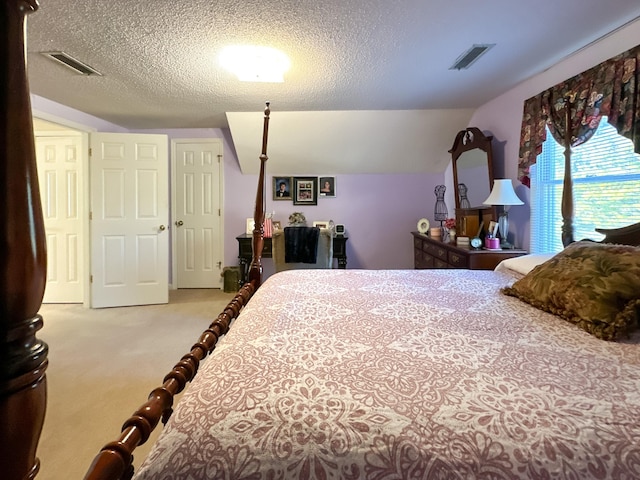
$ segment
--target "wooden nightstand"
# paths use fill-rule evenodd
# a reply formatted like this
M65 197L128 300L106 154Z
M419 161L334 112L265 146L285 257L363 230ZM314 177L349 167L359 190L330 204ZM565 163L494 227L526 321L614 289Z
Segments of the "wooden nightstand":
M499 251L481 250L476 250L470 247L463 247L424 235L418 232L412 232L414 243L414 269L450 268L484 270L493 270L502 260L528 254L525 250L512 249Z
M250 264L252 259L252 235L244 233L236 237L238 244L239 253L238 255L241 272L241 284L246 281ZM333 237L333 258L337 260L338 269L346 269L347 259L346 244L349 237L345 235L342 235ZM264 238L262 258L272 258L272 238Z

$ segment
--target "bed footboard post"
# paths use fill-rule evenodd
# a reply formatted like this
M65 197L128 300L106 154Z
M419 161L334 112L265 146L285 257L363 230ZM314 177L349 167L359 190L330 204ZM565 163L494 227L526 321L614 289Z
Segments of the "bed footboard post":
M252 244L253 255L249 270L248 281L253 283L256 289L261 285L263 268L261 262L262 252L264 245L264 229L265 207L265 177L266 161L268 160L267 151L268 131L270 110L268 101L264 113L262 151L260 158L261 163L258 182L254 215L254 226Z
M24 37L26 14L39 8L36 0L5 0L0 5L0 153L0 287L0 422L0 461L3 479L12 480L34 479L39 469L39 461L35 455L44 420L46 405L46 376L48 346L35 337L42 326L42 317L37 314L43 298L46 279L46 253L44 224L41 210L29 92L26 70Z

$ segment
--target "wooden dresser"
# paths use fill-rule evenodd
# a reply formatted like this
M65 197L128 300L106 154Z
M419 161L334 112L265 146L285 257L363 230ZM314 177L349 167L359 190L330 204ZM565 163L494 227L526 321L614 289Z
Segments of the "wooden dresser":
M417 232L412 232L414 244L414 269L453 268L483 270L493 270L502 260L527 254L525 250L516 249L496 251L482 250L476 250L470 247L461 247L451 243L446 243L442 241Z

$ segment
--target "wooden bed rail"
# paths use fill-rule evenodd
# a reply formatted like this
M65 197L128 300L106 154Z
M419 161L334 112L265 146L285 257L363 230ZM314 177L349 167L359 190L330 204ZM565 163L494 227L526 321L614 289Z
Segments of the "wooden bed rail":
M249 279L222 312L202 334L189 353L183 356L180 360L164 378L162 386L157 388L150 393L147 402L138 409L124 424L119 439L104 446L94 460L85 476L85 480L129 480L133 475L133 450L148 440L151 433L162 418L162 423L166 423L172 412L173 400L196 375L201 360L214 350L219 338L227 332L232 320L237 317L244 306L251 298L262 282L262 266L261 261L264 238L265 193L265 170L267 159L267 143L269 132L269 102L264 111L264 124L262 136L262 149L254 215L255 226L253 232L253 256L249 273Z
M29 92L26 69L24 32L27 14L38 9L37 0L5 0L0 3L0 426L0 476L6 480L34 479L39 469L39 461L35 455L44 420L46 405L46 375L48 346L35 336L44 323L38 313L43 297L46 280L46 244L39 190Z
M219 338L228 331L231 321L235 319L256 290L255 283L249 281L240 290L207 329L201 334L200 338L164 378L162 385L151 392L147 400L124 424L119 439L104 446L93 462L84 478L88 480L129 480L133 474L133 451L140 445L145 443L161 419L165 423L171 415L174 397L184 389L187 383L191 381L197 372L201 360L214 350Z
M262 282L261 254L263 247L263 241L265 209L265 171L267 158L267 146L270 109L267 101L265 110L262 147L260 158L261 164L257 187L254 217L255 225L253 233L253 256L249 274L249 280L240 290L217 318L201 335L197 343L193 345L190 352L182 357L169 374L164 377L162 386L155 389L151 392L146 403L141 406L124 424L119 439L104 446L94 460L84 478L86 480L130 480L133 475L133 451L140 445L145 443L161 419L165 424L171 415L174 397L184 389L187 383L195 377L201 360L214 350L220 336L228 331L231 321L236 318Z

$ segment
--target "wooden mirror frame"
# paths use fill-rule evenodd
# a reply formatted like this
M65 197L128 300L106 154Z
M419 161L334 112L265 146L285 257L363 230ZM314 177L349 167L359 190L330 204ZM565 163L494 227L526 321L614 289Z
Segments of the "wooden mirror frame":
M461 208L460 201L458 173L458 161L463 153L477 149L485 152L487 158L488 178L488 192L490 193L494 181L493 172L492 147L492 142L493 136L485 136L477 127L470 127L461 131L457 134L452 147L449 151L452 157L452 162L454 182L455 205L457 210ZM471 205L471 207L476 209L481 205Z

